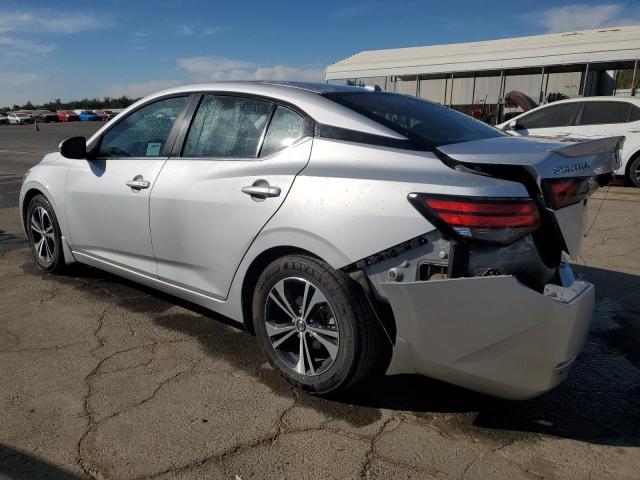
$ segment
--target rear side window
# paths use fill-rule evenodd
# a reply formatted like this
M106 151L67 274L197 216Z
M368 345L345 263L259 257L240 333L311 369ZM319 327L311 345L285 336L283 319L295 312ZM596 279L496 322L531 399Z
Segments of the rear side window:
M303 136L304 129L303 126L303 118L288 108L278 106L275 111L271 121L260 153L260 157L264 157L283 149L291 145L297 140Z
M640 119L640 108L634 105L631 105L631 112L629 120L631 122L639 121Z
M203 98L189 130L185 146L183 150L183 156L192 157L256 158L258 145L273 107L272 103L253 99L231 96L220 96L208 95Z
M413 97L385 92L336 92L325 94L326 97L379 123L407 137L415 144L432 148L442 145L489 138L504 136L503 132L456 111L430 102Z
M115 158L122 157L156 157L161 156L168 138L180 114L185 106L187 97L177 97L161 100L145 106L127 116L104 134L100 143L99 156Z
M600 124L623 123L627 123L629 116L630 104L623 102L608 102L594 101L592 102L585 102L585 106L580 121L580 125L593 125Z
M573 122L577 113L580 104L578 102L550 106L536 111L524 116L517 120L517 129L527 129L546 128L570 126Z

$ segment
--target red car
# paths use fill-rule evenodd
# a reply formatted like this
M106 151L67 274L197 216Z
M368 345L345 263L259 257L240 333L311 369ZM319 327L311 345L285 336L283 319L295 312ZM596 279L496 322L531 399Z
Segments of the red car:
M102 110L95 110L94 113L96 115L103 121L108 121L111 117L112 119L112 115L110 115L108 111Z
M58 120L62 122L77 121L79 121L79 115L71 111L60 110L62 111L57 111Z

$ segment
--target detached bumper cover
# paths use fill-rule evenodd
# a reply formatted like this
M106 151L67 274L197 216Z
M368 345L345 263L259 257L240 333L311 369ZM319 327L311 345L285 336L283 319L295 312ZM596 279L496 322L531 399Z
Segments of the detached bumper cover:
M594 304L594 287L587 282L573 281L567 288L549 284L542 295L521 284L512 276L491 277L450 279L438 281L398 283L383 283L382 287L390 302L397 322L397 340L388 374L417 373L499 397L511 399L527 399L548 391L564 379L571 364L583 347L588 332Z

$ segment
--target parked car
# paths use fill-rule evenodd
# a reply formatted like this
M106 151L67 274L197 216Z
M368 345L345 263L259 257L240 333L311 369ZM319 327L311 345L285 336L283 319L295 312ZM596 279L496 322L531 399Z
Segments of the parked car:
M56 122L60 121L59 120L58 116L55 112L47 110L37 110L32 115L32 117L35 121L43 123Z
M93 113L97 116L98 116L101 121L108 121L111 117L108 111L102 110L94 110Z
M518 116L497 126L516 135L529 135L547 137L590 139L613 135L620 135L626 138L621 153L621 165L615 174L626 178L630 184L640 188L640 99L636 97L587 97L563 100L541 106Z
M58 120L62 122L79 121L79 116L73 112L71 111L63 110L59 110L61 111L57 111Z
M16 125L33 123L33 120L31 116L25 113L10 113L7 117L9 124Z
M0 112L0 125L5 124L9 124L9 121L5 113L4 112Z
M81 112L78 116L79 116L80 121L98 121L102 120L101 117L100 117L93 112L88 110L86 110Z
M255 331L266 358L289 383L318 395L345 389L378 372L422 374L500 397L521 399L533 397L561 383L585 342L594 304L594 285L574 278L564 254L579 255L590 183L606 180L618 166L621 136L579 143L516 138L451 109L413 97L346 86L277 82L223 82L168 90L140 100L90 138L72 137L27 173L20 194L20 210L37 266L54 273L77 261L132 279L214 310Z

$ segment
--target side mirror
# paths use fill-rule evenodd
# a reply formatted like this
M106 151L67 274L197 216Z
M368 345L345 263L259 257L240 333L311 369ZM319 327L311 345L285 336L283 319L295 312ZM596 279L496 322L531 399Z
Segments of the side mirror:
M513 120L509 122L507 126L507 130L516 130L518 126L517 123L517 121Z
M85 137L77 136L79 137L73 137L63 140L59 145L59 151L64 158L75 159L83 159L87 158L86 141Z

